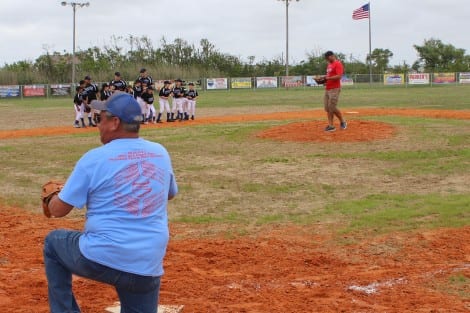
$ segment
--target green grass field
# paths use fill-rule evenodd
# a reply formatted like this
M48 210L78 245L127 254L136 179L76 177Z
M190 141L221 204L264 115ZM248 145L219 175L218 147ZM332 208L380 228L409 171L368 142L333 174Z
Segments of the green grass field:
M399 129L398 134L393 139L371 142L342 144L277 142L255 138L254 133L272 126L286 124L291 121L269 121L144 130L141 135L147 139L162 143L171 153L181 194L169 205L170 220L204 226L205 230L228 225L242 234L275 224L294 223L304 225L323 225L340 234L352 232L380 233L439 227L458 227L470 224L470 121L409 117L381 116L366 119L391 123ZM85 133L71 135L0 140L0 182L3 186L0 201L3 205L16 206L31 210L38 210L40 185L49 179L66 179L76 162L84 152L100 144L97 134ZM299 89L287 91L283 90L203 92L198 103L199 117L207 116L301 110L321 107L322 89ZM470 110L470 88L466 86L443 87L383 88L371 89L359 88L343 89L341 107L412 108ZM71 125L73 115L70 99L48 99L1 100L0 130L63 125Z

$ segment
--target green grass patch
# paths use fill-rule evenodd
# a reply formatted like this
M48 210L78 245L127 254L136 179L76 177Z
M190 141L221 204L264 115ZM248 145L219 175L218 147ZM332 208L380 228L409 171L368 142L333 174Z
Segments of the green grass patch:
M398 128L398 135L391 140L348 144L276 142L255 137L258 131L274 126L286 124L291 121L266 121L154 129L146 128L140 133L143 138L163 144L170 153L181 194L169 204L170 221L207 225L207 229L216 224L229 224L242 233L254 225L268 226L272 224L289 223L308 225L319 223L332 226L332 231L379 233L435 227L458 227L469 224L470 185L470 121L458 120L389 116L371 116L360 119L383 121L392 124ZM0 183L3 187L0 196L1 203L37 211L40 186L49 179L66 179L79 158L90 149L101 145L97 132L71 135L4 140L0 142ZM321 107L323 89L301 89L281 90L214 91L201 93L197 108L214 115L256 113L317 108ZM357 107L470 109L470 86L458 86L415 88L366 88L361 86L344 89L341 98L341 107ZM2 129L42 127L67 119L73 117L70 98L35 99L0 99ZM25 120L18 123L18 116ZM445 187L444 181L449 183L449 188Z
M363 230L371 231L377 233L384 233L392 231L403 231L421 228L452 227L460 227L470 224L470 197L467 195L442 195L432 194L430 195L370 195L362 199L354 201L343 201L328 205L324 213L327 215L336 215L340 221L347 225L341 229L341 232L351 232Z

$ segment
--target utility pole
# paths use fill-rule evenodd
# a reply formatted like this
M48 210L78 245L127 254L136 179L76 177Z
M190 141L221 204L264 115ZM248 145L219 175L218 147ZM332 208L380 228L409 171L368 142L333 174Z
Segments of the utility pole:
M280 1L284 1L286 5L286 53L285 70L286 76L289 76L289 6L291 1L294 1L294 0L277 0ZM295 0L297 2L301 1L299 0Z
M72 6L73 10L73 40L72 61L72 89L75 84L76 64L75 56L76 48L76 13L77 7L87 7L91 4L88 2L83 3L77 2L68 2L64 1L60 3L62 4L60 5L65 6L69 5ZM72 92L73 94L73 89Z

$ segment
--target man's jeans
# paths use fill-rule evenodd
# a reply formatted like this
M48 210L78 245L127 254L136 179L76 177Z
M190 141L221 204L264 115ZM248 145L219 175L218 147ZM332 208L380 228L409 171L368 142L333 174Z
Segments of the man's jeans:
M157 309L160 284L160 277L147 277L124 272L107 267L86 259L81 253L79 249L79 239L82 233L76 231L56 230L49 233L45 240L44 253L45 266L48 283L48 290L49 302L51 313L79 313L80 310L72 291L72 274L87 278L114 286L118 294L121 304L121 313L156 313Z

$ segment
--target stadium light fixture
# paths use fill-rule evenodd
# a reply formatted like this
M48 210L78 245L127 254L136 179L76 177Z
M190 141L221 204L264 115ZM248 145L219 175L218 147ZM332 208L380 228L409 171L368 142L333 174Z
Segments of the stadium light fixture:
M295 1L298 2L301 0L277 0L280 1L285 2L286 8L286 60L285 64L286 70L286 76L289 76L289 6L291 1Z
M75 82L76 62L75 58L76 38L76 13L77 7L80 8L87 7L91 4L88 2L70 2L62 1L60 5L65 6L69 5L72 6L73 10L73 41L72 62L72 87L74 86Z

